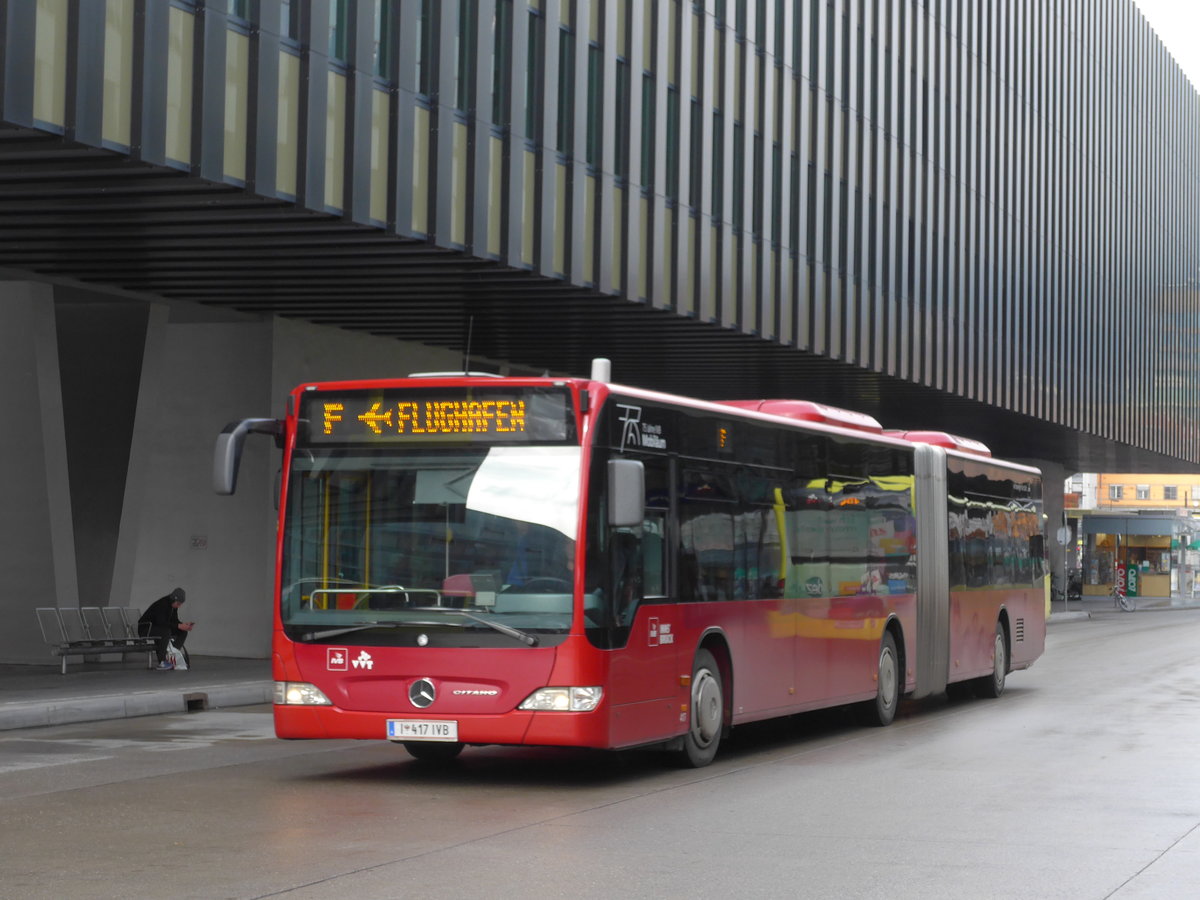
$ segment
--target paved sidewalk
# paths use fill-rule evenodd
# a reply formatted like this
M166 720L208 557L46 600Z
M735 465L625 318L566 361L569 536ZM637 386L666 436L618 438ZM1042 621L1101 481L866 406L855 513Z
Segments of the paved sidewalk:
M81 663L72 657L66 675L61 674L59 660L50 657L44 665L0 664L0 730L120 718L180 711L271 703L273 685L269 660L193 656L194 667L187 671L158 671L145 668L145 658L135 655L119 660ZM1123 615L1106 596L1053 605L1048 625L1055 626L1108 614ZM1139 613L1162 609L1197 608L1197 604L1145 599L1139 602Z
M132 655L122 660L80 663L72 657L66 674L61 674L60 661L51 657L45 665L0 664L0 730L120 718L192 710L271 703L273 686L270 663L268 659L241 659L192 655L193 668L186 671L160 671L146 668L145 656Z
M1107 596L1087 597L1065 603L1058 601L1051 603L1051 614L1048 624L1052 625L1063 622L1089 618L1099 615L1125 615L1130 614L1116 607L1112 599ZM1160 598L1134 598L1135 612L1149 612L1188 609L1200 609L1200 599Z

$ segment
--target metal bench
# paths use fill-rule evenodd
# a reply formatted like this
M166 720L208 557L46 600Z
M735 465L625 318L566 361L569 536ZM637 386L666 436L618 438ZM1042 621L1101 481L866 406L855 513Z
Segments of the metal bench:
M138 610L134 608L106 607L66 607L62 608L37 608L36 612L43 639L53 654L62 657L62 673L66 675L67 657L73 655L126 654L148 652L148 669L155 666L155 638L138 635Z

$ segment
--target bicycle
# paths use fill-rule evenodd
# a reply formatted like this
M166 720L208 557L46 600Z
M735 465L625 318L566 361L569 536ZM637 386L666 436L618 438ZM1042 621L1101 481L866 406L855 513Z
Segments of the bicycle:
M1118 585L1114 584L1111 589L1111 594L1113 598L1115 607L1123 611L1130 612L1135 611L1136 607L1135 601L1126 594Z

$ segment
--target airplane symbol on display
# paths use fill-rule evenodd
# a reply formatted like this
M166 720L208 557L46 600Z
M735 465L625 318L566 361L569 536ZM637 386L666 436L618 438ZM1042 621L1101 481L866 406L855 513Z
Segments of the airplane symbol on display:
M389 428L393 426L392 419L392 410L390 409L385 413L380 413L379 410L382 405L382 401L376 401L369 410L358 416L358 419L368 426L375 434L382 434L379 422L388 424Z

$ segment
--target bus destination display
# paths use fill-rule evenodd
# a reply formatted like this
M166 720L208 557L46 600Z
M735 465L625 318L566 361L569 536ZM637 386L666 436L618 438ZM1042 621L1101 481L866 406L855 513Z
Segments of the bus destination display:
M573 422L568 422L568 394L561 390L531 389L515 392L511 390L500 392L475 390L427 392L389 391L314 393L305 398L308 443L406 442L411 443L457 440L486 443L519 443L537 441L564 441L573 429Z

